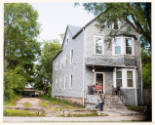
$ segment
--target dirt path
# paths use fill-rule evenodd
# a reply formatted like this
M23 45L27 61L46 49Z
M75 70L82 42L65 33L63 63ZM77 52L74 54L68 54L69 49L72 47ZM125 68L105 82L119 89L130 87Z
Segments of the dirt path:
M18 102L17 100L16 107L25 107L24 104L25 103L29 103L32 105L29 107L34 108L42 108L39 104L40 101L42 101L38 98L24 98L20 99Z

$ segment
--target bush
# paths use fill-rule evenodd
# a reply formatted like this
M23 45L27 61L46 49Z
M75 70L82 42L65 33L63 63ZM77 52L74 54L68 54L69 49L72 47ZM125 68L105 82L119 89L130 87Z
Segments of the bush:
M12 97L13 99L17 92L18 94L22 92L24 87L25 87L26 81L25 77L21 74L20 75L19 68L15 68L14 70L10 69L8 69L8 70L4 72L4 99L6 100L10 100Z

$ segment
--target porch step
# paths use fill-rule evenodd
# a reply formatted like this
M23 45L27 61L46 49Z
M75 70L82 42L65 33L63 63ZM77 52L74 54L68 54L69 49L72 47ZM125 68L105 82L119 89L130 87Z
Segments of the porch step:
M115 112L120 111L118 112L123 111L127 111L127 109L125 105L123 103L118 96L114 95L106 95L104 101L105 102L104 105L104 110L109 111L117 111Z

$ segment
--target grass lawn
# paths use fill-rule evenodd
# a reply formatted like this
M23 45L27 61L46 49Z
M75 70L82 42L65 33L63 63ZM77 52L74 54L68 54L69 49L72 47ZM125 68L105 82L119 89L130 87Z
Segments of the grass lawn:
M38 111L30 111L24 110L10 109L4 109L4 116L30 116L28 117L37 116L45 116L45 115L44 111L43 113L39 113Z
M25 102L24 105L24 107L29 108L32 106L29 102Z
M143 113L147 112L146 111L146 110L144 106L127 106L128 109L131 110Z
M4 100L4 106L15 106L17 101L23 97L21 96L16 95L13 99L9 100Z

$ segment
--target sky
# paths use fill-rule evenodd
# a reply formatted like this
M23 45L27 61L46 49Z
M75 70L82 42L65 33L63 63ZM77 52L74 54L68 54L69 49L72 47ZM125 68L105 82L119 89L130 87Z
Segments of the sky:
M39 16L38 21L41 25L41 32L38 38L41 41L46 40L50 40L54 39L59 38L59 34L60 34L64 33L68 24L82 27L83 26L92 19L94 18L94 15L90 14L92 13L89 13L81 7L74 7L74 3L70 2L62 3L50 2L52 3L31 3L31 4L36 11L37 9Z

